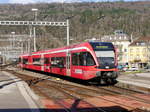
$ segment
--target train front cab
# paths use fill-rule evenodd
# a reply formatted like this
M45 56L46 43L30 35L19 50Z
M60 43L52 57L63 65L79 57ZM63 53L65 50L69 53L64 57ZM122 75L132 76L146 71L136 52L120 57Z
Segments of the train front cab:
M71 51L71 75L72 77L81 79L86 80L91 80L96 81L102 83L113 83L117 77L117 69L116 52L114 46L113 47L112 43L96 42L91 42L86 45L87 49L83 49L76 51L75 50Z
M95 53L97 59L98 65L96 68L98 69L98 72L96 74L97 77L100 77L101 80L99 81L109 83L113 83L115 82L118 75L117 64L117 57L116 50L112 43L106 42L92 42L90 43Z

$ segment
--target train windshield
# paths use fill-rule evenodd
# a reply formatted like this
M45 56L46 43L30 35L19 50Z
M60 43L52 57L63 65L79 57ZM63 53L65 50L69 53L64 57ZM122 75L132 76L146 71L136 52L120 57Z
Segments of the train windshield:
M115 60L114 61L115 57L114 51L95 51L96 55L97 58L101 68L106 68L106 69L110 68L114 68Z
M101 42L98 42L90 44L92 45L93 49L95 52L97 59L99 63L99 68L104 69L108 69L116 67L115 66L115 55L114 48L112 44L112 43Z

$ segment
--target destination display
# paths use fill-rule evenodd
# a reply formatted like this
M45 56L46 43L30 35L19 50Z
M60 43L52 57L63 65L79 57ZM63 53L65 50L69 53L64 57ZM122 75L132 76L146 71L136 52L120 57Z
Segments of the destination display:
M99 48L101 49L105 48L103 49L108 48L110 47L107 46L95 46L98 50Z
M114 48L113 44L109 42L90 42L90 43L92 46L94 50L113 50Z

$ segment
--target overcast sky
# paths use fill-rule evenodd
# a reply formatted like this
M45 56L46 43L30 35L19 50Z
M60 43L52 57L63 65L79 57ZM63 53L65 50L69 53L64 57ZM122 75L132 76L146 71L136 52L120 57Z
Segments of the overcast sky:
M57 2L61 3L62 2L70 2L68 3L73 2L99 2L112 1L110 2L115 1L121 1L119 0L0 0L0 3L24 3L22 4L32 3L45 2L46 3ZM122 0L125 1L150 1L150 0Z

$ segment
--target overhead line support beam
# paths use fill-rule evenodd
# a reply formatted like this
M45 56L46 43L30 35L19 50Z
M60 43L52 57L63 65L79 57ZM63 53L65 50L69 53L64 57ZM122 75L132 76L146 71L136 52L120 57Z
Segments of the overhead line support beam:
M65 22L55 22L41 21L0 21L0 25L27 25L40 26L67 26L67 23Z

